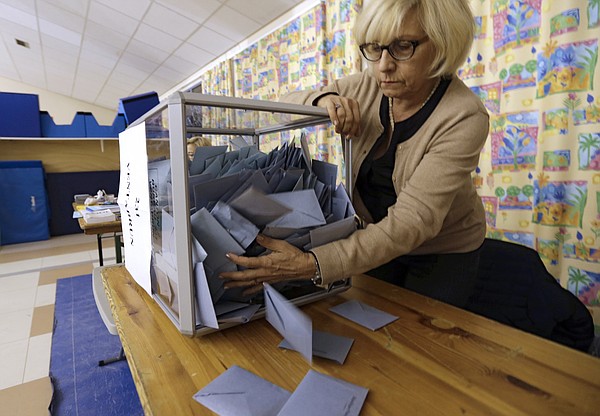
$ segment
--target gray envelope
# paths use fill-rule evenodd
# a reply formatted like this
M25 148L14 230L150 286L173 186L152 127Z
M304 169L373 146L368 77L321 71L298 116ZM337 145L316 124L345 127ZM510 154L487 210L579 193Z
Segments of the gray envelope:
M277 219L291 211L289 207L278 202L266 195L262 192L252 187L251 187L236 198L230 201L230 205L259 228Z
M288 342L294 350L298 352L310 363L312 362L312 322L310 318L267 283L263 283L266 314L266 319Z
M219 202L212 209L211 213L217 220L241 246L245 249L251 244L259 233L259 229L252 223L227 204Z
M313 342L312 351L314 356L316 356L332 360L338 362L339 364L343 364L347 356L354 341L353 339L317 330L313 330L312 338ZM293 349L289 342L284 339L279 345L280 348Z
M221 416L259 416L276 415L291 395L288 391L238 366L232 366L192 396L199 403Z
M368 393L368 389L309 369L307 374L290 397L277 416L330 416L334 415L347 416L358 416Z
M310 189L300 191L290 192L268 195L269 199L277 202L292 209L293 210L280 218L269 223L269 227L278 228L291 228L296 229L303 228L314 227L326 224L325 219L314 191Z
M398 317L387 313L356 300L351 300L331 308L329 310L350 320L374 331L398 319Z
M202 209L194 213L190 218L192 233L207 254L204 264L209 284L214 295L214 288L223 286L224 282L218 277L218 273L226 271L237 271L237 266L228 259L225 255L230 252L235 254L242 255L245 251L236 241L204 207ZM219 300L213 298L213 302Z

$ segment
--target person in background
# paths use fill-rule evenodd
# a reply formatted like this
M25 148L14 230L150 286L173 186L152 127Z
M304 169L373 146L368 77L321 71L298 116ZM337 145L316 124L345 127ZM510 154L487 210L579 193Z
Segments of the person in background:
M292 92L283 99L288 102L318 106L326 109L335 128L352 148L353 204L363 226L349 237L304 252L280 240L259 236L258 243L270 250L270 254L258 257L248 257L228 254L230 260L246 269L222 274L227 287L248 287L247 292L259 290L261 284L296 279L311 279L317 284L324 285L355 274L364 273L460 307L465 305L473 289L479 261L479 249L484 240L486 229L484 210L471 178L488 134L489 116L481 101L455 74L468 55L474 35L474 19L467 0L371 0L357 18L353 34L368 65L368 70L337 80L318 90Z
M212 142L209 138L201 136L193 136L187 140L187 154L190 161L192 161L197 147L212 146Z

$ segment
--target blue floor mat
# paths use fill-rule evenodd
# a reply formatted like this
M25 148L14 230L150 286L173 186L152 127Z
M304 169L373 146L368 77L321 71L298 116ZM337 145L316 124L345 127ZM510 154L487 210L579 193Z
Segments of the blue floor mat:
M54 416L117 415L135 416L144 414L126 361L115 362L103 367L98 367L98 361L117 356L121 347L119 338L109 333L100 317L93 295L91 274L70 278L57 280L55 311L55 326L52 339L50 374L54 387L54 396L51 409Z

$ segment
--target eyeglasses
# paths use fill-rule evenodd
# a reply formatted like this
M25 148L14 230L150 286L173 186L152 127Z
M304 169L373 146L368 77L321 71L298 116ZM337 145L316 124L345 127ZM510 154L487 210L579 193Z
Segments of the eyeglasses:
M382 45L378 43L368 43L360 45L359 48L364 57L369 61L374 62L380 60L384 50L387 50L391 57L398 61L404 61L410 59L414 54L417 47L424 42L428 38L424 38L419 40L395 40L387 45Z

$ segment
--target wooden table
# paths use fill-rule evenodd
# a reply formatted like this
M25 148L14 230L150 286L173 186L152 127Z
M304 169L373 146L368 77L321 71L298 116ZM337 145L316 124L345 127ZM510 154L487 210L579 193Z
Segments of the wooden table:
M122 263L121 242L121 234L122 229L120 220L100 223L87 223L84 218L78 218L78 222L79 226L85 235L97 235L97 242L99 261L99 265L103 267L103 261L102 240L104 234L111 234L114 239L116 263ZM75 211L77 204L72 204Z
M368 277L359 276L353 279L353 287L342 294L301 307L313 319L313 328L353 338L354 342L344 366L322 358L313 358L313 369L368 388L369 392L361 415L511 415L598 415L600 411L600 360L582 353L506 326L468 312ZM142 405L147 415L200 415L213 413L192 399L195 393L231 366L238 365L292 392L311 367L298 353L277 348L282 337L263 319L201 337L182 336L160 308L132 279L122 265L102 268L102 279ZM350 299L356 299L400 317L396 322L374 332L329 312L328 308Z

